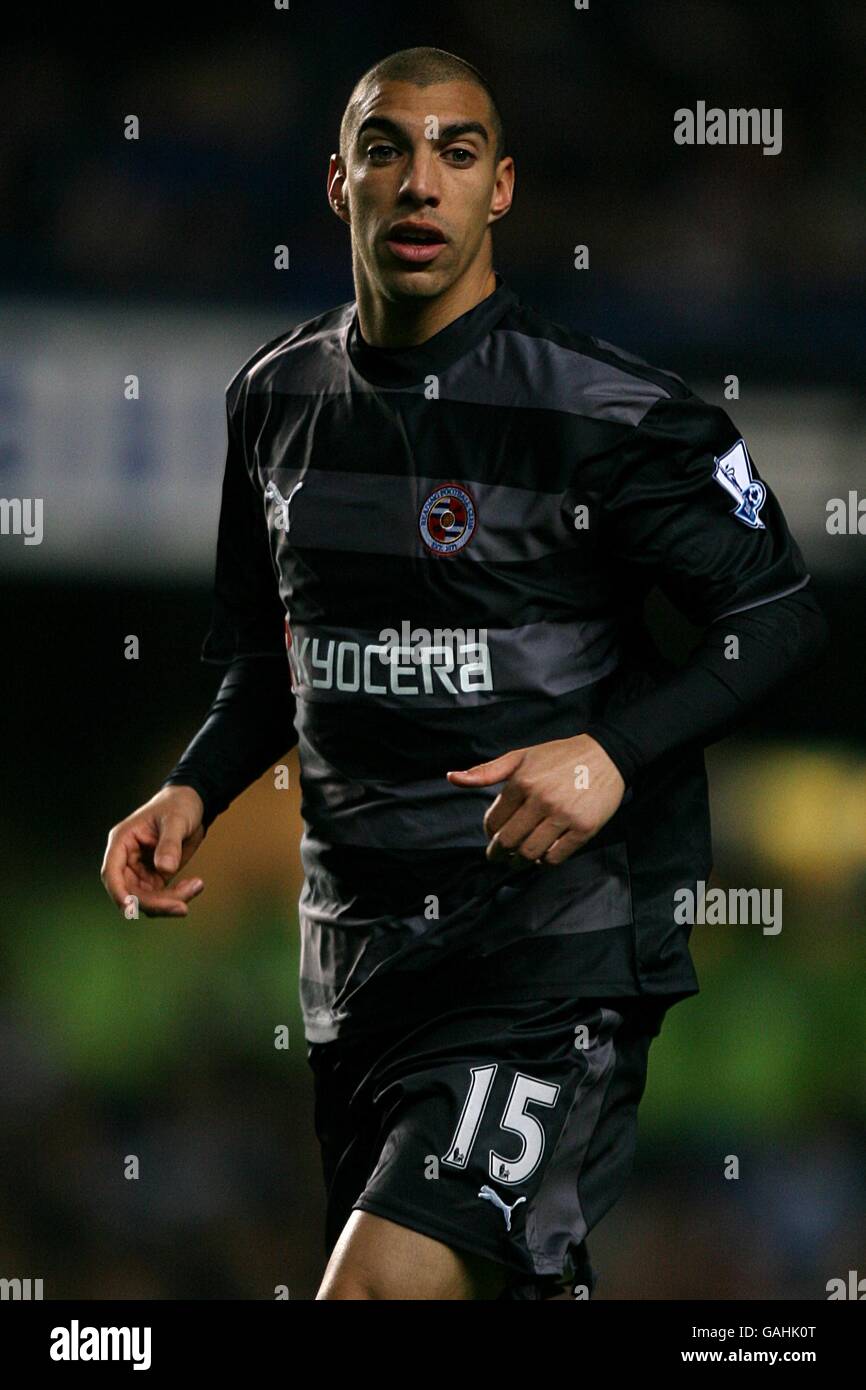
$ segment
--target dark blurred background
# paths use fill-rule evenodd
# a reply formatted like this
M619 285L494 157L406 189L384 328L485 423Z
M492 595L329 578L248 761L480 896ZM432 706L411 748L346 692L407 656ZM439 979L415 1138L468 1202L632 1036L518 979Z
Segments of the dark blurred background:
M367 67L392 50L429 42L474 61L498 89L517 170L515 209L495 233L495 264L529 304L674 370L736 420L802 546L834 631L824 662L709 753L718 885L783 888L784 928L696 927L692 940L703 992L672 1010L652 1051L633 1183L590 1240L601 1298L825 1298L828 1279L866 1270L866 1004L863 927L866 761L863 729L866 538L827 534L827 501L864 488L864 120L866 9L855 3L595 3L444 2L414 13L404 4L259 3L238 6L48 7L5 28L0 189L0 491L5 498L44 498L44 541L0 535L5 672L0 1109L0 1277L43 1278L46 1298L272 1298L277 1284L310 1299L320 1275L323 1201L297 992L298 799L295 754L290 791L265 778L216 823L195 863L207 887L187 922L119 920L97 878L107 830L153 792L199 724L220 676L196 660L206 625L224 451L224 385L254 347L292 324L353 297L347 231L325 204L325 173L350 87ZM783 108L783 152L674 144L674 110L707 106ZM274 270L275 245L290 247L290 270ZM575 245L589 246L589 270L573 269ZM740 1179L723 1178L727 1155L740 1156ZM140 139L123 138L128 115L140 118ZM140 638L139 660L123 658L128 635ZM140 1179L124 1179L129 1154L140 1158ZM289 1027L289 1050L273 1047L278 1026ZM139 377L139 400L124 397L128 375Z

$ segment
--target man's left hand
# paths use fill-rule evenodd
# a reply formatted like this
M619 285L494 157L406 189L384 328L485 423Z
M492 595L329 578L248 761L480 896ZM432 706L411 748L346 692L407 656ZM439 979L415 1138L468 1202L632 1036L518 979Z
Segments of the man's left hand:
M493 861L520 856L527 861L551 865L559 864L592 839L617 810L625 792L625 783L618 769L599 744L586 734L511 751L492 760L461 771L449 771L446 775L454 786L475 787L506 783L484 816L484 828L489 840L487 858Z

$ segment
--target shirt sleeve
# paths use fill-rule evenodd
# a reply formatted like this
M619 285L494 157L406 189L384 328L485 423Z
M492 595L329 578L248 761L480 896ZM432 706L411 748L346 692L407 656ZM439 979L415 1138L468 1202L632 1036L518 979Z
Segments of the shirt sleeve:
M638 773L660 758L690 746L705 747L729 733L777 686L815 665L828 642L829 629L810 585L795 593L746 609L708 626L686 664L655 688L649 687L618 707L614 700L600 718L590 721L584 731L598 741L618 768L627 786L631 785Z
M231 802L299 741L293 722L295 706L287 660L238 657L231 663L202 726L162 785L191 785L201 796L204 808L203 824L206 831Z
M590 463L586 478L597 504L603 552L621 582L635 579L643 593L656 583L692 622L702 627L718 618L785 595L805 586L810 576L773 491L759 473L744 440L726 413L686 391L681 396L657 400L618 449Z
M243 440L244 368L228 386L226 400L228 439L218 533L215 582L211 621L201 652L204 661L229 667L203 724L162 785L189 785L199 792L204 805L203 823L206 830L231 801L299 741L294 725L295 701L291 686L285 635L285 612L271 550L263 499L248 470Z
M202 648L202 660L226 666L238 657L285 654L285 610L279 591L278 575L273 560L263 499L248 470L243 443L241 400L234 381L228 389L226 404L228 437L218 534L213 604L210 627Z

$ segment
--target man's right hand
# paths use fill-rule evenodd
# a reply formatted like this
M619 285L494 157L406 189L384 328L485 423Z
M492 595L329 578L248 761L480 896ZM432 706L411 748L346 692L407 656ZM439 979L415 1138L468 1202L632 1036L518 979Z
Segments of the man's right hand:
M202 879L188 877L169 887L170 881L194 854L204 838L202 823L204 808L200 795L192 788L185 786L167 786L110 831L101 870L101 879L109 896L121 910L127 907L133 894L145 916L188 916L187 904L204 889Z

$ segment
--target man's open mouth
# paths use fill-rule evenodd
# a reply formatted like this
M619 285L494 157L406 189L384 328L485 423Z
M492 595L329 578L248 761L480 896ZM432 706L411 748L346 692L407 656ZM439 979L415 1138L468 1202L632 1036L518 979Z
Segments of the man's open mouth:
M408 220L392 224L389 235L389 240L431 242L444 242L445 238L442 232L433 223L419 222L414 222Z
M441 250L446 240L442 232L436 226L404 222L395 224L390 230L387 240L387 244L393 253L401 260L412 262L425 262L434 258Z

